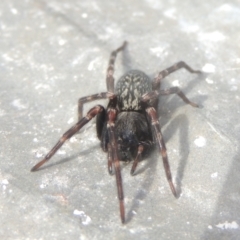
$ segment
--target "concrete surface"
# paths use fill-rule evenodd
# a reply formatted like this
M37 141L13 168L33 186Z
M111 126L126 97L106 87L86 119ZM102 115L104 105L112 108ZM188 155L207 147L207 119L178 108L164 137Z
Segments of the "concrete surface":
M156 1L152 0L134 1L125 0L117 1L62 0L36 1L0 0L0 27L1 31L0 46L0 129L1 133L0 160L0 239L192 239L239 239L240 233L240 175L239 150L240 76L240 8L239 1L192 1L188 0ZM101 151L95 132L94 120L67 143L41 171L31 173L30 168L46 154L62 134L66 130L77 120L77 98L106 90L105 74L110 52L121 44L126 39L129 43L126 51L117 58L115 75L118 79L127 69L141 69L152 77L159 71L182 59L196 69L201 69L209 73L201 76L191 74L184 70L178 71L165 79L162 87L179 86L190 99L200 104L202 108L196 109L186 105L176 96L162 97L160 107L161 115L160 120L167 146L173 176L182 193L179 199L174 199L168 185L159 155L156 151L147 159L140 163L137 176L130 176L131 164L122 164L122 171L124 186L127 223L123 226L120 222L115 182L115 177L108 176L106 154ZM93 102L85 107L85 111L97 103Z

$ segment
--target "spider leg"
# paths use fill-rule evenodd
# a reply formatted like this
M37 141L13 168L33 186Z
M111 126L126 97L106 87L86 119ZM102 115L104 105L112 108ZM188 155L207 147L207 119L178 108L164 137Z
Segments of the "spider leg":
M131 175L134 175L134 173L138 164L138 163L141 159L143 150L144 150L144 146L143 145L139 145L138 148L137 156L136 157L134 161L132 166L131 170L130 174L131 172Z
M107 91L112 92L113 94L114 90L114 76L113 78L114 70L114 65L117 54L119 52L123 50L124 50L124 49L127 44L127 43L125 40L122 45L111 53L110 58L108 65L107 72L106 82L107 86Z
M113 161L112 149L110 144L108 144L108 171L110 175L113 175L112 163Z
M121 220L123 224L125 221L125 216L124 197L123 190L121 173L120 168L120 161L118 155L117 142L115 134L115 122L117 114L117 112L116 108L112 107L109 107L108 110L108 119L107 126L109 137L109 142L111 149L111 153L114 167L116 179L117 189L119 202L120 214Z
M82 120L83 110L83 106L85 103L100 99L104 99L108 98L110 99L114 97L114 94L113 93L105 92L100 92L102 93L95 94L88 96L80 98L79 97L78 104L78 122L81 118Z
M51 158L56 152L65 142L66 140L70 138L76 133L87 123L94 117L103 110L103 107L99 105L96 106L89 110L85 117L84 117L79 121L72 127L67 131L66 131L56 144L44 158L44 159L35 165L31 170L31 171L35 171Z
M157 99L160 95L164 95L177 94L185 103L189 104L194 107L199 107L199 105L189 100L183 92L177 87L173 87L171 88L162 90L158 90L152 91L147 93L142 96L142 101L144 102L151 101Z
M157 116L156 110L152 107L148 107L146 110L147 114L150 116L152 125L154 132L155 139L159 148L161 155L162 155L163 163L166 175L168 181L172 192L175 197L177 197L177 193L172 181L172 177L168 160L167 151L164 140L162 135L160 125Z
M177 87L172 87L172 88L161 90L159 91L159 95L164 95L177 94L185 103L189 104L194 107L199 107L199 105L189 100L183 92Z
M188 65L183 61L179 61L181 62L178 62L172 66L158 73L158 75L154 78L153 85L153 89L156 90L160 89L161 80L165 77L174 72L182 68L184 68L191 73L200 73L202 72L198 70L194 70Z

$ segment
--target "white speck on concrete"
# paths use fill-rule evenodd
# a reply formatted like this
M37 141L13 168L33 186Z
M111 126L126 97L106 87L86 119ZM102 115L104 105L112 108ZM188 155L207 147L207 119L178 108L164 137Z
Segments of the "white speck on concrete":
M223 11L228 12L233 10L233 7L231 5L227 4L225 4L221 5L218 9L219 11Z
M70 138L69 141L69 142L73 143L78 141L76 137L74 136Z
M235 78L231 78L228 82L228 83L230 86L230 91L237 91L238 89L238 85L237 87L238 82Z
M96 64L100 59L99 57L97 58L96 58L90 62L88 66L88 70L91 71L95 69L95 67L94 67Z
M217 178L218 176L218 172L213 173L211 174L211 178Z
M41 24L40 27L41 29L45 29L46 27L46 25L45 24Z
M44 147L40 147L36 149L31 150L33 151L31 152L38 158L39 158L43 157L45 153L47 153L48 150L50 150Z
M74 118L70 118L67 123L70 124L72 124L74 122Z
M133 210L132 213L132 214L136 215L137 213L137 212Z
M18 10L14 8L11 8L11 12L15 15L18 14Z
M205 79L208 84L213 84L214 82L212 79L208 78Z
M87 225L91 223L91 218L84 213L83 211L78 211L80 210L75 209L73 213L75 215L80 217L83 225Z
M35 156L38 158L42 158L43 156L43 154L38 152L36 152Z
M216 68L213 64L207 63L202 67L202 71L204 72L211 73L215 72Z
M62 150L58 150L57 154L61 155L65 155L66 153L66 151Z
M172 83L173 86L180 86L179 80L174 80Z
M187 32L195 32L199 31L199 26L197 25L191 25L183 29Z
M135 229L129 229L129 230L131 234L135 234L136 233Z
M87 18L88 16L88 14L87 13L83 13L81 16L83 17L81 18Z
M212 229L212 226L210 225L209 224L208 229Z
M67 41L63 39L60 39L58 42L59 45L61 46L65 45L65 44Z
M1 184L5 185L9 184L8 180L7 179L3 179L1 182Z
M230 78L232 79L228 80L228 84L233 85L237 84L238 81L234 78Z
M74 66L79 64L82 63L82 62L84 59L86 55L87 54L83 53L77 56L77 57L73 59L72 64Z
M50 89L50 86L47 84L39 84L35 86L35 88L36 90L41 89Z
M10 62L14 60L14 59L7 54L3 54L2 57L5 61Z
M159 56L163 55L163 53L165 49L165 47L159 46L160 47L156 47L150 48L150 52L158 57L161 57Z
M35 138L34 137L33 142L38 142L38 140L39 139Z
M204 147L206 144L206 139L204 137L200 136L198 136L194 141L195 145L198 147Z
M15 99L12 103L13 106L19 110L22 110L27 108L27 106L23 104L21 99Z
M176 19L177 18L175 14L176 13L176 9L172 8L169 9L163 12L165 13L163 13L164 15L165 16L172 19Z
M199 41L202 41L200 42L205 41L215 42L224 41L226 38L226 36L220 32L218 31L213 31L215 32L204 33L200 33L199 36Z
M220 223L216 225L216 227L222 229L222 230L229 229L238 229L239 227L239 226L236 221L232 221L231 223L227 221L223 222L225 223Z
M188 21L182 19L179 23L182 30L189 33L194 32L200 31L199 30L199 26L194 23L192 23Z

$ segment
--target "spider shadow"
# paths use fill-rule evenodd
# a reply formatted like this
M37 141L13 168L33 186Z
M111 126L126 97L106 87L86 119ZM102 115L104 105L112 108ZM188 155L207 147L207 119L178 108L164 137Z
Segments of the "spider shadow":
M188 129L189 123L188 119L184 114L180 114L172 120L164 130L163 133L164 139L166 144L169 141L175 133L179 130L179 153L180 159L177 159L179 162L175 179L176 179L176 190L179 198L180 195L182 191L181 190L181 183L184 176L184 171L188 160L189 150L189 145L188 136L189 134ZM171 160L174 161L172 160L174 159L169 159L170 165L171 167Z
M88 38L88 41L95 42L93 43L97 42L98 36L97 38L97 34L92 32L93 31L88 31L88 29L83 28L85 27L80 26L80 24L74 21L73 20L73 19L66 14L62 12L48 4L45 1L39 0L34 4L37 4L39 8L43 10L46 13L57 18L57 19L61 19L71 26L80 33L84 36ZM100 41L99 44L105 45L104 43Z
M37 171L41 171L46 169L54 167L58 165L63 164L65 163L73 160L80 156L80 155L83 156L88 154L94 150L98 149L99 148L99 144L95 144L94 146L90 146L92 147L88 149L82 151L82 150L77 153L67 157L63 158L60 160L56 162L51 163L47 165L45 165L38 169Z
M179 197L181 193L181 183L184 176L184 172L187 162L189 150L188 131L189 121L187 115L181 114L173 118L163 132L163 137L166 144L174 134L179 128L179 153L180 157L176 175L177 192ZM168 119L161 116L161 106L165 106L165 105L169 106L170 111L172 116L176 110L180 107L186 105L177 95L173 96L168 101L167 97L169 96L164 96L164 100L159 104L160 108L159 110L161 118L160 123L161 127L164 127L168 123ZM208 74L203 72L203 73L191 80L186 87L181 89L186 95L188 97L187 93L191 91L201 81L196 81L205 79ZM200 112L202 107L203 109L203 104L206 100L208 96L202 95L199 96L193 97L192 96L190 100L196 103L201 107L197 108ZM188 105L189 108L193 106ZM171 164L171 158L170 161L170 166Z
M225 219L239 219L239 208L240 210L239 203L240 193L239 188L240 176L239 171L240 173L240 158L239 160L240 152L240 145L234 143L234 141L230 143L234 145L236 153L232 158L227 160L231 161L223 181L220 192L218 193L218 197L214 205L214 210L209 217L208 221L206 224L214 227L216 223L220 223L226 221ZM239 239L239 227L233 229L229 229L226 231L227 227L226 226L223 234L222 229L218 229L213 230L208 228L205 229L203 235L202 233L203 239ZM239 136L238 138L238 144L239 142ZM209 188L208 191L212 191Z
M132 212L137 212L138 209L140 205L140 201L144 200L146 197L154 180L155 172L156 174L156 168L157 160L156 154L153 153L156 151L152 150L154 151L147 157L147 159L142 160L144 161L146 160L147 162L144 167L143 167L136 171L136 175L135 173L133 177L136 177L143 172L147 172L147 175L146 173L143 180L143 184L138 188L140 189L144 189L144 191L138 191L134 198L134 199L132 202L132 204L126 216L126 223L130 222L133 217L134 217L134 213ZM146 171L149 167L150 169L150 171ZM153 159L149 158L154 155Z

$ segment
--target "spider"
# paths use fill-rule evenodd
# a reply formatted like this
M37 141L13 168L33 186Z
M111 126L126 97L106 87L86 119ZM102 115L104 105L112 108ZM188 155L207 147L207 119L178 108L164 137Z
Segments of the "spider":
M97 135L101 143L101 148L108 154L108 171L111 176L115 173L119 203L121 222L125 223L125 216L124 197L120 167L120 161L128 161L133 159L133 164L131 170L131 175L134 175L137 166L144 154L148 152L155 145L157 145L162 158L166 176L173 194L177 199L177 192L173 183L166 148L161 131L161 128L158 119L158 98L162 95L176 94L186 103L194 107L199 107L196 103L191 102L178 87L173 87L161 90L160 87L162 79L173 72L183 68L192 73L200 73L202 71L194 70L184 62L181 61L162 71L151 81L149 77L143 72L138 70L130 70L121 77L114 88L114 64L118 53L126 47L127 43L125 40L121 46L111 53L107 71L106 81L107 91L80 98L78 101L78 122L67 131L63 135L56 144L43 159L30 170L35 171L48 161L64 143L81 129L86 124L93 118L96 117L96 127ZM109 99L107 108L97 105L89 110L83 118L83 105L88 102L99 99Z

